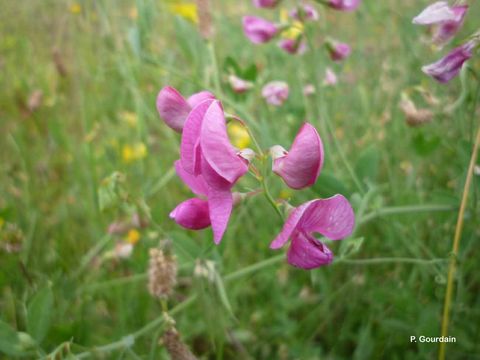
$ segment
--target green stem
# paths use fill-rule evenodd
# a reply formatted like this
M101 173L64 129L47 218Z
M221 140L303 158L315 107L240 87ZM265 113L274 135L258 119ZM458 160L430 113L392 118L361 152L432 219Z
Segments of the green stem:
M259 180L262 186L263 190L263 192L267 200L275 210L276 212L279 216L282 221L284 220L284 216L283 215L277 204L268 189L268 188L265 177L261 177L263 178Z
M222 92L220 84L220 78L217 61L216 58L215 50L213 41L207 41L207 45L209 52L211 60L211 62L213 70L213 81L216 94L217 97L220 97L222 94Z
M397 258L393 257L391 258L382 258L360 259L340 259L336 260L333 264L339 264L341 263L355 265L371 265L380 264L397 263L401 263L423 265L428 265L440 263L444 263L448 262L448 259L427 259L409 258L399 257Z
M422 212L443 212L452 211L457 209L457 207L450 205L433 204L431 205L413 205L409 206L389 207L382 208L371 212L362 217L359 221L359 226L364 224L376 218L388 215L403 214L415 213Z

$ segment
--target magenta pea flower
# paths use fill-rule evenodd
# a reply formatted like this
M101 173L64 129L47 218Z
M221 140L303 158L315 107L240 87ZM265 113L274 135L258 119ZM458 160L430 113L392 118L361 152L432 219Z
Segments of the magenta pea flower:
M338 194L334 196L326 199L318 199L309 201L294 209L290 214L284 225L282 230L270 245L270 249L278 249L284 246L290 238L291 243L287 255L287 260L291 265L308 270L330 264L333 260L333 253L328 247L312 235L318 233L331 240L340 240L350 235L354 229L355 217L352 207L346 198Z
M192 95L186 100L177 90L167 85L166 87L162 88L157 97L156 101L156 105L159 115L165 122L167 126L178 132L182 132L183 127L186 119L193 107L194 107L203 101L209 99L215 99L214 95L207 91L203 91Z
M314 21L318 20L319 16L318 17L318 13L316 10L313 6L308 4L304 4L300 12L298 8L295 8L290 11L290 16L296 20L301 21L309 20Z
M329 67L327 67L325 73L325 77L323 83L327 86L332 86L337 84L338 83L338 79L337 76L333 70Z
M361 0L328 0L327 5L332 8L337 10L344 11L353 11L357 9L361 2Z
M268 83L263 87L262 91L262 95L269 104L276 106L281 106L287 99L289 95L289 87L287 83L282 81L273 81Z
M221 104L218 100L206 100L195 107L190 113L186 120L182 135L180 153L180 161L175 164L177 174L190 188L195 194L206 199L208 206L208 215L214 235L214 241L217 245L221 240L228 224L233 205L232 188L238 179L248 171L248 159L252 154L247 151L243 152L239 151L232 146L228 138L225 118ZM195 207L188 203L189 207L175 209L170 215L178 223L186 228L185 221L180 221L181 210L190 211L198 221L199 227L208 223L205 214L205 204L195 203ZM245 157L241 156L245 153Z
M279 30L277 26L273 23L262 18L254 16L243 16L243 30L245 35L252 43L256 44L260 44L265 43L269 41L276 36Z
M235 75L231 75L228 77L228 81L232 89L235 93L243 93L253 88L253 83L240 78Z
M458 75L464 63L472 57L473 51L477 44L475 41L470 41L450 51L446 56L434 63L422 67L422 71L433 78L442 83L446 83Z
M351 52L351 49L349 45L345 43L340 42L333 40L328 40L326 43L327 49L329 52L330 58L334 61L339 61L343 60L349 56Z
M285 51L293 55L301 55L305 53L307 48L306 43L303 39L283 39L279 41L278 46Z
M193 230L198 230L206 228L211 225L208 202L207 200L197 198L193 198L185 201L181 203L171 212L169 216L173 219L180 225L185 228Z
M441 1L429 6L413 19L413 24L424 25L434 25L433 38L433 42L440 45L448 42L459 30L463 24L466 13L468 9L468 5L458 5L450 7L447 2Z
M316 129L310 123L305 123L299 130L289 151L286 151L282 146L276 145L271 148L271 152L273 160L273 165L272 170L283 179L288 186L294 189L301 189L313 185L316 181L323 165L324 153L322 141Z
M258 8L273 8L278 4L280 0L253 0L253 5Z

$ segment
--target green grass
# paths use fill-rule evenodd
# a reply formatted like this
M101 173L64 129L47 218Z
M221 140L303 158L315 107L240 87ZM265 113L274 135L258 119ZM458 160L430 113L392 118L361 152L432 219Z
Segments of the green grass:
M442 87L421 73L420 66L441 57L421 41L425 29L411 25L411 20L429 1L365 1L358 12L348 14L322 10L320 23L306 27L315 49L298 58L284 54L274 45L252 46L241 33L240 16L253 12L274 19L278 12L253 10L249 1L216 1L214 50L219 72L212 65L212 55L192 24L169 13L164 1L79 1L81 13L70 12L72 1L0 1L0 196L0 349L16 343L16 330L43 339L24 354L25 358L41 358L66 342L71 352L86 358L158 359L168 357L158 340L162 333L162 307L147 291L148 250L162 239L171 238L179 263L180 284L169 303L183 339L198 357L223 359L435 359L439 346L435 344L409 343L410 335L439 336L446 282L447 266L461 194L478 121L477 88L474 78L467 73L465 101L451 114L437 113L432 123L420 128L408 128L398 105L402 92L420 84L446 105L454 103L462 91L459 78ZM159 89L168 84L187 94L204 89L213 90L217 74L226 111L246 119L264 149L276 144L288 145L305 118L316 126L326 146L326 163L318 183L311 189L290 193L292 205L340 192L349 198L357 213L357 227L352 238L330 245L335 253L360 245L348 258L309 272L291 267L268 246L283 224L263 196L254 196L235 209L221 246L213 246L211 230L192 232L183 230L168 218L169 211L191 194L171 172L178 155L179 139L157 116L154 100ZM478 261L480 178L475 175L462 238L450 329L457 342L447 346L448 359L480 359L480 309ZM117 240L107 234L108 224L136 213L151 218L129 260L107 259ZM226 81L228 56L245 69L254 64L259 69L255 89L245 96L233 95ZM289 82L292 94L283 108L269 108L260 97L261 85L276 79ZM326 33L353 45L353 55L341 65L331 64L319 43ZM321 88L314 98L303 98L302 85L322 79L326 64L333 67L342 80L337 87ZM214 282L192 276L195 262L212 260L220 281ZM131 164L121 160L123 146L145 143L148 156ZM454 45L477 29L480 5L473 1L465 25ZM43 92L42 106L30 113L25 108L31 93L37 89ZM286 186L273 175L266 180L275 199ZM52 50L57 47L68 76L60 76L52 59ZM122 174L114 195L105 202L114 172ZM242 191L259 187L251 175L236 186ZM121 114L126 111L136 114L137 124L131 128ZM22 245L18 253L5 250L14 240ZM480 69L478 56L469 63L474 70ZM135 5L139 17L128 16ZM98 354L88 353L101 345Z

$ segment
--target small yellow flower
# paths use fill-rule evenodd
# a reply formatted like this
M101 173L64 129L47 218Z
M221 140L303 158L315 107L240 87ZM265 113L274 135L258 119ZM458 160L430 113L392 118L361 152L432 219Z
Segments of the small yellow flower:
M283 38L295 40L296 39L304 32L304 24L298 21L294 21L290 27L284 31L283 31L281 35Z
M137 244L140 239L140 235L139 231L135 229L132 229L127 233L126 242L133 245Z
M134 146L134 154L137 160L138 159L142 159L146 157L147 155L147 149L145 144L143 143L139 143Z
M250 145L251 141L250 137L247 130L244 127L237 123L230 123L228 127L228 133L231 139L232 144L237 148L242 149L246 148Z
M287 189L282 189L280 193L279 192L279 197L282 199L287 200L291 198L292 196L292 191L291 191Z
M81 5L77 3L73 3L70 7L70 12L73 14L80 14L82 10Z
M198 18L198 14L197 7L195 3L181 3L179 4L174 4L170 5L170 11L174 14L178 15L196 24L198 24L199 19Z
M137 116L135 113L128 111L124 111L120 113L120 115L121 119L129 125L130 127L135 128L137 125L138 121Z
M280 19L281 23L287 23L289 20L289 13L287 9L285 8L281 8L280 13Z
M147 149L144 143L138 143L132 146L127 144L123 146L122 151L122 158L125 163L130 163L134 161L140 160L146 157L147 155Z
M132 6L129 10L128 13L128 17L133 20L136 20L138 17L138 11L136 6Z
M122 158L125 163L129 163L133 161L134 159L134 153L133 148L129 145L124 145L122 149Z

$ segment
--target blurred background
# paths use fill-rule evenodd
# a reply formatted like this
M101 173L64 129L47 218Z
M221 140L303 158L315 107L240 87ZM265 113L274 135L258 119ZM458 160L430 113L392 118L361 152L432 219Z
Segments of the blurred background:
M306 27L314 46L302 56L287 55L274 44L255 46L242 34L241 17L252 13L278 22L282 10L258 10L248 1L211 0L214 31L211 47L198 33L198 15L193 2L152 0L0 1L0 332L0 358L41 358L53 353L59 358L152 359L169 358L160 339L163 332L161 303L150 295L147 288L149 250L169 238L178 261L177 287L167 303L182 339L200 359L430 359L437 355L437 344L409 342L411 335L439 336L447 270L457 212L478 119L478 85L468 72L444 86L436 83L421 72L421 66L435 61L478 28L480 5L473 1L462 32L443 51L428 45L429 32L410 23L429 1L364 1L356 13L341 13L316 5L321 20ZM197 232L183 230L167 217L171 210L191 193L175 176L172 163L179 157L179 136L164 125L155 108L156 93L165 85L172 85L186 95L212 87L218 77L226 111L246 119L265 149L277 143L287 148L304 119L316 125L325 144L326 159L323 171L315 187L294 193L273 175L268 183L274 197L297 205L309 199L341 193L349 198L357 213L357 228L351 238L329 245L342 260L310 272L291 267L268 247L283 225L262 196L253 196L236 208L221 246L213 246L211 229ZM478 266L480 176L475 177L461 245L450 333L458 342L448 345L448 359L480 359L480 281ZM287 81L291 96L281 108L269 107L260 96L262 85L271 80ZM352 45L352 56L340 64L330 62L321 41L328 35ZM432 113L429 122L413 128L399 104L407 96ZM254 88L244 95L233 93L227 78L232 73L254 82ZM242 128L229 127L232 143L248 145L251 141ZM320 83L327 65L337 73L339 84L327 87ZM250 177L237 186L239 191L254 191L255 181ZM317 87L317 96L304 96L303 86L312 83ZM284 0L279 8L290 9L297 2ZM470 62L471 69L480 69L478 56Z

